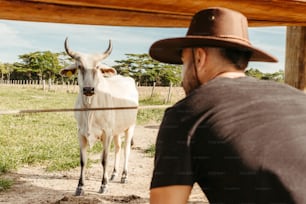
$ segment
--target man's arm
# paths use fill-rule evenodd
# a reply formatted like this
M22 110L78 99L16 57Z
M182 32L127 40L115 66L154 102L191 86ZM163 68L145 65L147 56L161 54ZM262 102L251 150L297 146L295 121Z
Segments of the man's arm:
M150 204L186 204L187 202L192 189L192 186L184 185L171 185L173 186L160 187L151 189L150 194Z

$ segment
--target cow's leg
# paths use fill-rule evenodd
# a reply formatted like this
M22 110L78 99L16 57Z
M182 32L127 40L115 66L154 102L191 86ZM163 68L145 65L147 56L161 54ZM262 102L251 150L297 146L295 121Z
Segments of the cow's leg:
M81 169L80 176L77 188L75 193L75 197L76 196L84 195L84 191L83 186L84 188L85 171L87 160L87 139L86 141L85 137L80 136L79 138L80 150L80 163Z
M112 131L105 131L105 139L103 141L103 149L101 161L102 166L103 170L102 180L100 188L99 193L103 193L106 192L108 181L108 175L107 171L108 163L108 156L110 148L110 146L112 138Z
M120 161L120 157L121 143L121 139L120 135L115 135L114 138L115 155L114 167L110 180L114 180L114 179L117 175Z
M121 183L125 183L127 180L128 163L129 156L130 154L131 146L131 142L133 137L135 126L135 124L125 131L125 138L124 155L124 163L122 175L121 179Z

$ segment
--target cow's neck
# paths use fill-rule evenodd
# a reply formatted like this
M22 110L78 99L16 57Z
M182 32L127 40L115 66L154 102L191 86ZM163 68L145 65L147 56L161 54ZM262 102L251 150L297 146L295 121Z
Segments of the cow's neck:
M92 102L93 98L93 96L85 96L83 95L82 97L83 105L86 109L87 108L91 107Z

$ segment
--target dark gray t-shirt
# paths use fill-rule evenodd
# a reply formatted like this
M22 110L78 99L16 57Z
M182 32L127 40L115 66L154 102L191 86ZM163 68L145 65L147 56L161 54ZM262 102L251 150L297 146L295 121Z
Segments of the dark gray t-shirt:
M249 77L244 77L235 79L223 78L217 78L198 88L185 98L166 111L157 138L156 145L155 166L151 184L151 188L173 185L192 185L197 181L211 203L306 203L306 96L303 92L286 85L269 81L262 81Z

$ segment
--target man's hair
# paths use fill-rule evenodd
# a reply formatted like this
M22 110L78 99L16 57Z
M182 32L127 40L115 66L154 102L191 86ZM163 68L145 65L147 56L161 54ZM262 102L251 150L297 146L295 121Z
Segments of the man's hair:
M247 68L249 60L252 54L250 51L238 50L239 49L229 48L221 48L220 51L221 55L230 61L236 68L240 70L244 70Z

